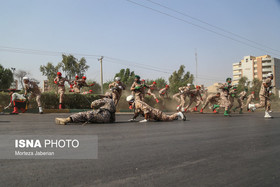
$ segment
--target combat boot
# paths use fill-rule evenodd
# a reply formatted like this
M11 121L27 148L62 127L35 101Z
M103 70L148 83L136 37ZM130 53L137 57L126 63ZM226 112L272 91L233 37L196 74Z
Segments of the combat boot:
M69 117L67 118L55 118L55 123L58 125L65 125L70 122L71 122L71 118Z
M225 116L230 116L228 110L225 110L224 115Z
M272 116L269 116L271 115L267 112L269 111L265 111L265 115L264 118L272 118Z
M200 113L203 113L203 109L201 107Z
M10 114L18 114L18 108L16 107L14 107L14 111Z
M159 100L157 99L155 99L158 104L159 102Z
M59 109L62 109L62 104L60 102L59 107Z
M239 114L243 114L242 109L242 107L239 112Z

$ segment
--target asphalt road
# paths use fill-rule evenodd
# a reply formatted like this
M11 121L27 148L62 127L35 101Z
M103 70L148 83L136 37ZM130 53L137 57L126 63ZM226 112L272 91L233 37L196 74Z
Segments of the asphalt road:
M94 124L83 126L78 125L60 126L54 124L54 118L58 116L67 116L67 114L25 114L16 116L6 115L0 115L0 135L35 134L39 135L52 134L63 135L67 134L98 135L98 159L84 160L0 160L0 186L280 186L280 113L274 113L275 119L263 119L263 113L249 113L242 115L237 114L232 117L224 117L220 114L187 114L189 121L159 122L151 122L144 124L127 122L131 115L117 115L117 124Z

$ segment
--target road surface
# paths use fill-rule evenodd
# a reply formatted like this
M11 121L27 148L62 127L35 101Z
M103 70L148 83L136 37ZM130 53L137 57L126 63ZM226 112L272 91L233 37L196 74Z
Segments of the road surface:
M91 124L84 126L77 125L59 126L54 124L54 117L66 117L68 114L22 114L17 116L7 115L0 115L0 135L48 135L52 134L61 135L98 135L98 159L80 160L0 160L1 186L280 186L280 113L274 113L275 119L264 119L262 113L247 113L243 115L236 114L231 117L225 117L221 114L187 114L188 121L158 122L150 122L145 124L126 122L132 115L117 115L117 124Z

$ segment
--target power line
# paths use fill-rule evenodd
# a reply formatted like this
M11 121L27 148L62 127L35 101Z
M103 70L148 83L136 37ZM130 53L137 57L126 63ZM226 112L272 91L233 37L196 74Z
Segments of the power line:
M184 19L182 19L167 13L161 11L147 6L130 0L125 0L129 2L153 11L161 14L172 18L183 22L194 26L207 31L223 37L242 44L248 46L265 52L269 54L269 53L272 54L279 56L280 56L280 54L272 52L262 48L254 46L245 42L238 40L234 38L220 33L215 31L199 25L191 22Z
M220 27L214 25L200 19L199 19L187 14L174 9L161 4L153 1L151 0L144 0L154 4L169 10L177 13L189 18L197 21L201 23L205 24L214 28L222 31L235 36L237 37L245 40L252 43L265 47L274 51L280 52L280 50L274 49L270 47L265 45L249 39L245 37L240 35L224 29Z
M110 63L123 65L127 67L130 67L144 69L150 71L152 71L166 74L170 75L176 70L165 69L154 66L138 63L130 61L112 57L107 56L103 56L105 57L103 61ZM15 53L19 53L35 55L57 56L61 56L61 54L65 54L67 52L61 52L49 51L39 50L29 49L17 48L2 46L0 46L0 51L5 51ZM68 54L78 55L79 56L94 57L98 56L99 57L101 56L89 54L69 53ZM212 80L222 80L218 78L205 77L203 79L201 76L196 77L199 79ZM126 62L128 63L123 63Z

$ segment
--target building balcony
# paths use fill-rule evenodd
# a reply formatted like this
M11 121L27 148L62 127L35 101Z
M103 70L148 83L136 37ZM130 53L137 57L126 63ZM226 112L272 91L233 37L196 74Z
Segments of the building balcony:
M271 68L266 68L262 69L262 72L272 72L274 70Z
M237 75L241 75L243 73L239 72L233 72L233 76Z

